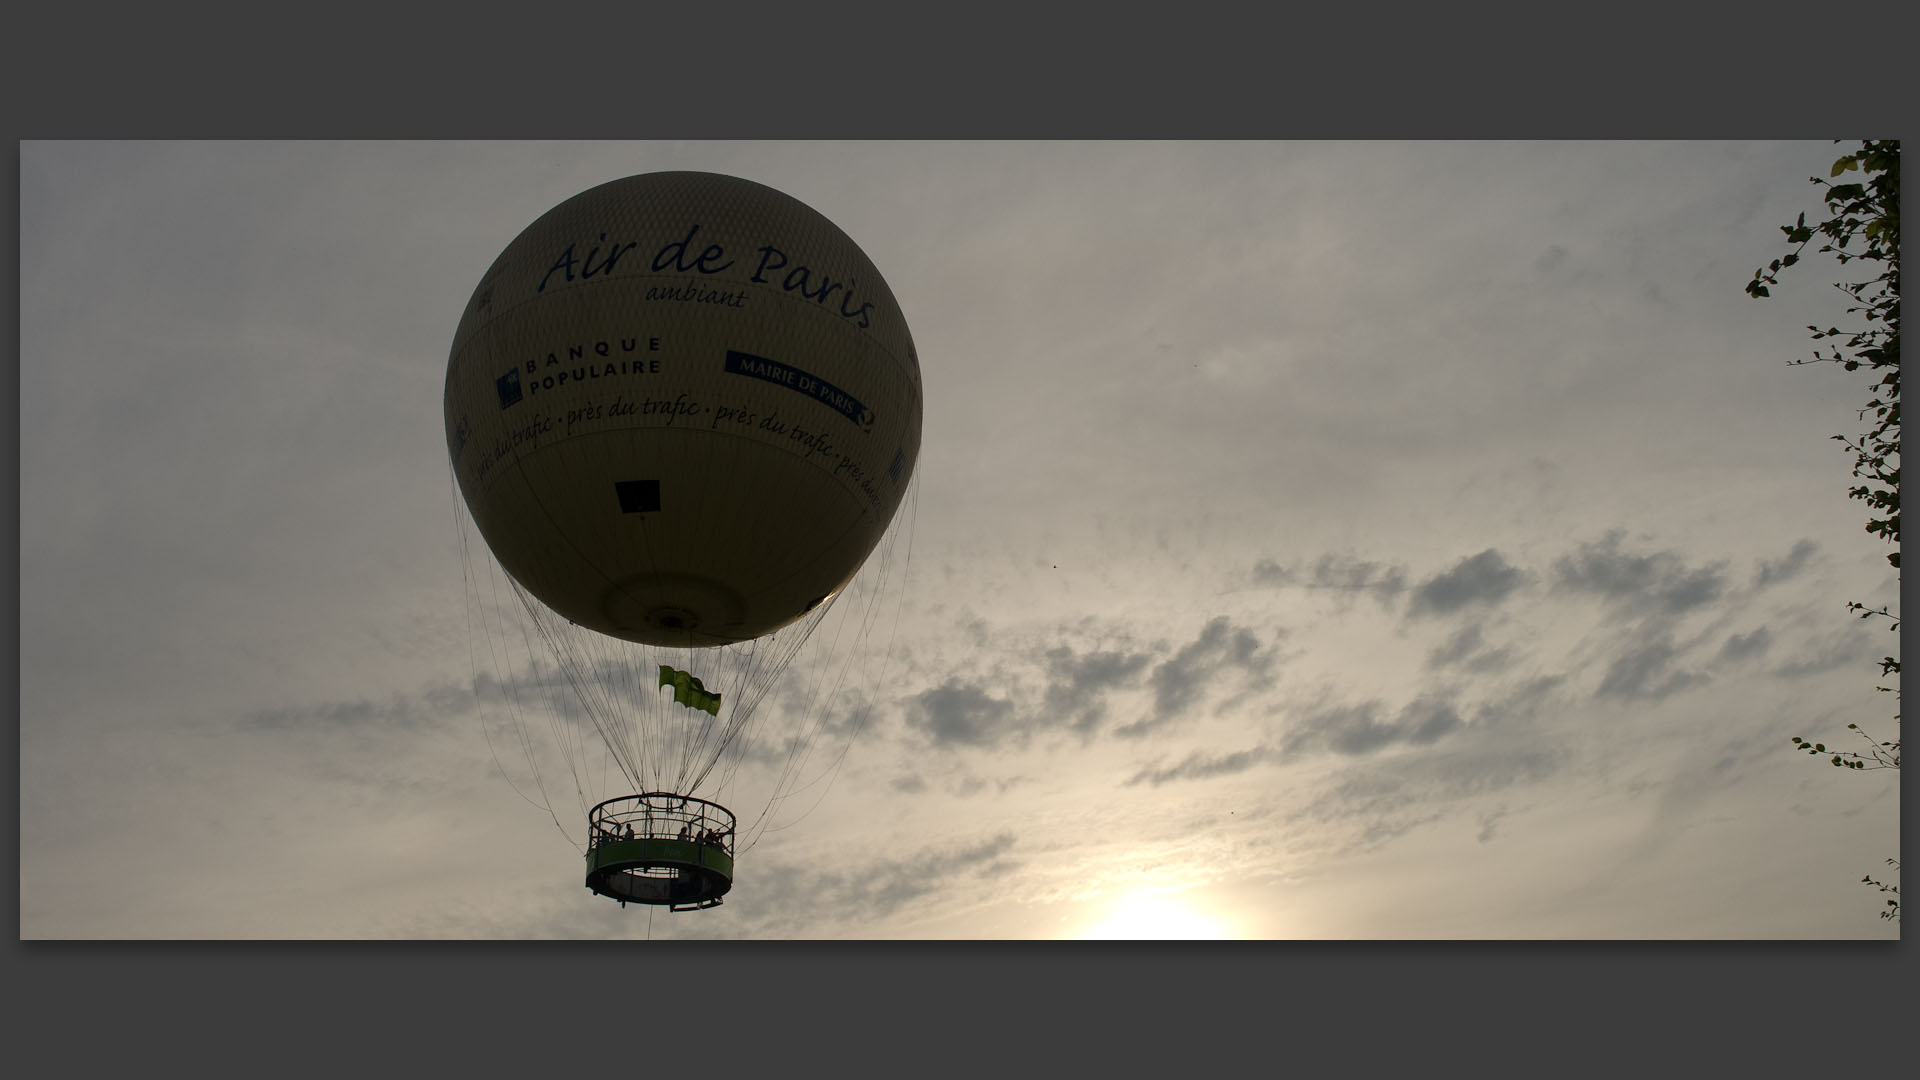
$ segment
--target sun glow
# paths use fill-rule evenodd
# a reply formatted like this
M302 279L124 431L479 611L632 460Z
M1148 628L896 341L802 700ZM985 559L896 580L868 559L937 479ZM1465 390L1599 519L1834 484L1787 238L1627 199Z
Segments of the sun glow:
M1143 893L1130 896L1116 903L1103 921L1082 932L1079 937L1084 940L1223 940L1231 936L1223 926L1166 894Z

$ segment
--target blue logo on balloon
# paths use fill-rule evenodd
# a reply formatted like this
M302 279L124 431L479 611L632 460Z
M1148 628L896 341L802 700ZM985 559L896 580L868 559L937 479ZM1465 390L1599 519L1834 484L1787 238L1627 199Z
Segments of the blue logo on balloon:
M496 386L500 401L500 407L504 409L522 400L522 392L519 369L516 367L497 379Z
M843 390L805 371L777 361L729 349L724 360L727 373L742 375L781 385L820 402L858 424L872 415L863 404Z

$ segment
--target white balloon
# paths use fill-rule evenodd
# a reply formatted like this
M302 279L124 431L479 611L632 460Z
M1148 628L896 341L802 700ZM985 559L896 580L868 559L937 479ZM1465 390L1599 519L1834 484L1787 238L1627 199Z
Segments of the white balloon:
M477 286L455 334L446 379L445 419L454 471L475 523L501 565L534 596L573 623L610 636L651 645L708 646L756 638L790 624L847 584L885 531L909 485L921 437L922 386L911 337L890 289L861 249L831 221L790 196L752 181L710 173L668 172L626 177L580 193L546 212L508 245Z

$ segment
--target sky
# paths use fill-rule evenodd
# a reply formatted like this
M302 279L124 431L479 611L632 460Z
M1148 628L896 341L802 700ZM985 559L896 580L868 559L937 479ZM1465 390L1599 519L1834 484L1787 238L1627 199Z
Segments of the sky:
M28 142L21 144L21 936L26 939L699 938L1819 939L1897 937L1863 877L1899 850L1897 773L1847 774L1793 751L1795 734L1843 746L1848 722L1896 738L1876 662L1898 641L1845 603L1895 604L1898 588L1831 435L1853 429L1870 380L1788 362L1811 353L1805 326L1845 320L1830 262L1808 259L1763 302L1742 292L1840 151L1828 142L836 143ZM486 267L519 230L561 199L620 175L671 169L729 172L787 191L844 228L884 274L913 333L926 393L907 565L888 581L901 611L872 712L806 810L744 851L724 905L689 914L620 907L582 889L579 852L497 765L471 659L460 502L450 483L441 396L453 328Z

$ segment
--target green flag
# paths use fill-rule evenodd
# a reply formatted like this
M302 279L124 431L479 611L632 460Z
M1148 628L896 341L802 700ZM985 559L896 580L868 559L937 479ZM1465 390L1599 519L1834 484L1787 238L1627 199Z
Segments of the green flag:
M707 692L699 679L684 671L661 665L659 671L659 685L674 687L674 700L678 703L716 716L721 700L721 694Z

